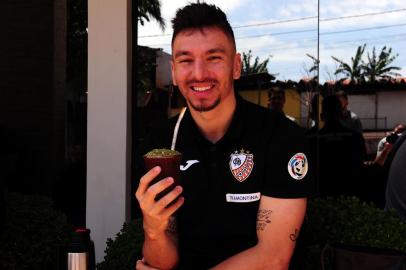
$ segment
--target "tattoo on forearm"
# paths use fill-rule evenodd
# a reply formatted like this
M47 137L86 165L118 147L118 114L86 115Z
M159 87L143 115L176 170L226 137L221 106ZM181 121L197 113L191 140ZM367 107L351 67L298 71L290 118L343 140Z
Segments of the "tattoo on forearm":
M271 223L271 219L270 218L272 212L271 210L263 209L259 209L258 211L256 225L256 230L259 231L263 231L265 228L267 224Z
M168 225L166 231L167 233L172 234L176 234L177 232L177 225L176 220L175 218L171 218L168 223Z
M298 234L299 233L298 229L295 229L294 233L290 234L290 239L293 243L294 242L297 240Z

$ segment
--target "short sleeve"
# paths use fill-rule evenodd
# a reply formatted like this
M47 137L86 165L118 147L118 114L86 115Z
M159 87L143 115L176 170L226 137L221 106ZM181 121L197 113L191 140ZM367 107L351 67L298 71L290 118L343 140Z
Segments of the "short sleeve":
M274 131L271 133L267 147L267 156L265 162L265 178L263 181L262 194L267 196L281 198L296 198L309 197L315 195L316 191L316 187L312 171L313 164L309 149L309 142L305 134L304 129L300 127L295 123L286 119L280 119L277 124L273 127Z

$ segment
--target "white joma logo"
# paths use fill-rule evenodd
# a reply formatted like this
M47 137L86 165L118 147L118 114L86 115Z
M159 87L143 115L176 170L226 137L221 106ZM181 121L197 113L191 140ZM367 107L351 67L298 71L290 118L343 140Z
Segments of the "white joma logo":
M185 171L194 164L196 163L200 163L199 162L198 160L188 160L187 162L186 160L186 164L185 166L181 165L180 168L181 171Z

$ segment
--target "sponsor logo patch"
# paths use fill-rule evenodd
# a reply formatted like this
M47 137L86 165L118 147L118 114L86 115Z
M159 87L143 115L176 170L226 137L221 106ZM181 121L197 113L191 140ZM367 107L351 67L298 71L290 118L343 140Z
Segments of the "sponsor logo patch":
M237 194L233 194L227 193L226 196L226 201L228 202L243 203L252 202L260 200L261 195L260 192L256 192L258 193Z
M300 180L303 179L306 175L308 171L308 162L306 157L305 154L301 153L297 153L289 160L288 165L288 171L291 177L296 180Z
M254 158L253 154L248 151L241 149L240 152L236 151L230 155L230 159L229 164L230 170L237 181L242 182L248 178L248 177L251 173L253 169L254 163L253 158Z

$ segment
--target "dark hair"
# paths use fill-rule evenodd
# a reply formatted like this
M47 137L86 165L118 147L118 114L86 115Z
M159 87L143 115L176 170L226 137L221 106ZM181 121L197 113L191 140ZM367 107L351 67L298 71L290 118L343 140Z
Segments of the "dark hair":
M271 98L273 94L274 95L281 95L284 99L285 97L285 93L284 89L280 88L282 87L274 86L276 87L271 87L268 92L268 97Z
M172 20L173 33L172 40L172 45L177 35L181 32L187 29L199 29L201 30L206 27L217 27L223 31L232 41L235 48L235 40L233 31L229 23L225 14L221 9L214 5L210 5L205 3L193 3L186 6L181 9L178 9L175 16Z
M335 95L338 97L343 97L348 100L348 97L346 92L342 90L338 91L337 91Z
M339 120L341 115L341 104L337 96L335 95L330 95L326 97L325 97L322 102L322 113L325 120L326 121L330 121Z

